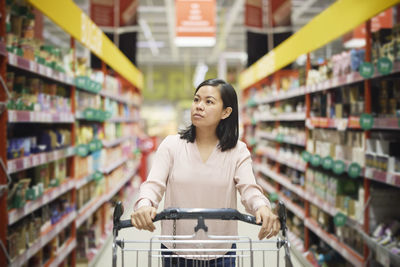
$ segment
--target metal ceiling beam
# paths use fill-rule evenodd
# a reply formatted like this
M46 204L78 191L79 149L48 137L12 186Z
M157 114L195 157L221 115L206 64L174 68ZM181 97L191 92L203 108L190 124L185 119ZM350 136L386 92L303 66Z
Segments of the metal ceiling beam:
M225 49L226 41L227 37L228 37L235 22L240 13L243 9L245 2L244 0L236 0L231 9L226 20L225 19L226 24L225 24L217 41L217 43L214 47L210 57L208 59L209 62L212 63L216 62L217 58L221 52Z
M178 57L178 49L174 42L175 36L175 15L174 4L172 0L165 0L165 4L167 20L169 37L169 45L171 50L172 58L175 59Z
M294 10L292 13L292 19L295 20L299 19L313 4L319 0L307 0L307 1L302 4L302 5L295 9Z

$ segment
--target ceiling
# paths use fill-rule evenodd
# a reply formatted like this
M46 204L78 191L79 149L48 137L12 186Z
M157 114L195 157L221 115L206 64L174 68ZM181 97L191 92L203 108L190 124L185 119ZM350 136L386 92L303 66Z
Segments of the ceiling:
M209 65L215 65L222 56L229 62L239 62L245 65L246 57L246 31L250 31L268 33L270 28L265 24L268 20L266 13L264 16L264 28L262 31L253 29L244 26L244 6L245 0L217 0L217 14L216 18L217 32L217 42L215 46L206 48L194 47L186 48L176 47L174 43L175 21L174 0L139 0L138 13L139 25L128 29L129 30L138 32L137 39L137 61L136 65L140 68L150 65L171 65L196 64L203 62ZM334 2L336 0L292 0L292 26L288 29L295 31L299 29ZM69 36L47 19L45 19L45 27L44 36L47 41L58 46L69 46ZM316 52L317 54L333 53L337 50L341 50L341 45L338 41ZM88 13L89 9L89 0L73 0L84 12ZM78 55L83 56L88 56L88 51L78 44ZM287 31L287 28L275 28L274 31ZM268 1L264 0L266 9ZM102 29L106 31L111 29Z

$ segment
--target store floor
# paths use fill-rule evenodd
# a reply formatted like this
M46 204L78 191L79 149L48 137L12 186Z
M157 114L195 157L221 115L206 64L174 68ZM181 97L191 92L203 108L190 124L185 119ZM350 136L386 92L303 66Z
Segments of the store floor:
M153 234L147 231L140 231L134 228L121 230L119 237L128 240L149 240L154 235L160 234L160 222L155 222L156 228L157 228ZM95 264L96 267L110 267L112 262L112 240L110 238L99 256L97 261ZM147 252L144 251L139 253L139 261L136 260L136 252L126 252L125 257L125 264L123 265L129 267L134 266L143 267L147 266ZM264 255L265 262L263 262L263 257L262 252L255 252L254 257L254 266L277 266L277 256L276 252L270 252ZM248 236L255 240L258 240L257 236L259 227L254 225L251 225L239 222L239 236ZM138 195L134 195L129 206L125 207L125 212L122 219L128 219L129 215L132 210L132 204ZM284 266L284 251L282 247L280 255L280 266ZM292 253L293 266L302 266ZM238 199L238 210L244 213L244 207ZM118 262L117 266L121 266L121 254L118 252ZM268 248L273 248L272 244L268 244ZM157 262L152 266L161 266ZM245 263L239 266L251 266ZM160 207L163 207L163 203L160 203ZM240 248L239 244L237 248Z

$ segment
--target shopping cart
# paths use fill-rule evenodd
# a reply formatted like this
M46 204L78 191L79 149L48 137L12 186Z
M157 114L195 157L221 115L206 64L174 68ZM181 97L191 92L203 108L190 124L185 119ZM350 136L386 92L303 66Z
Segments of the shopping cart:
M193 239L198 231L202 230L207 233L206 219L221 220L236 220L245 222L251 224L256 224L256 217L243 214L233 209L180 209L172 208L166 209L159 213L155 217L154 222L161 220L171 220L194 219L198 221L193 235L183 236L174 235L172 236L153 236L150 240L144 241L128 241L121 239L117 239L119 230L123 228L132 227L131 220L120 220L123 213L123 207L120 201L116 205L113 216L114 227L113 228L113 252L112 266L117 267L117 251L119 246L121 253L122 266L124 266L124 260L125 252L130 252L131 258L127 261L130 266L222 266L228 267L233 266L272 266L269 254L276 254L277 260L276 265L279 266L280 257L279 252L283 246L285 253L284 260L286 267L292 267L290 256L290 245L287 238L286 215L286 208L282 202L278 202L278 214L281 225L281 233L276 240L253 240L249 237L237 236L221 236L207 235L208 240L195 240ZM200 244L233 244L237 244L237 248L233 246L229 249L205 248ZM160 244L175 244L173 249L168 249ZM185 248L175 248L176 244L185 244ZM222 258L222 265L217 265L217 258ZM185 253L183 257L178 253Z

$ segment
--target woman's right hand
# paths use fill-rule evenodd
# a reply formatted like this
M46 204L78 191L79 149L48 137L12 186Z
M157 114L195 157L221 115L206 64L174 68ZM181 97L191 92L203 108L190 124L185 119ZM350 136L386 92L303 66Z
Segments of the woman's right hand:
M131 219L132 225L136 228L140 230L147 230L152 232L156 229L153 223L153 219L155 218L156 214L156 210L154 207L148 206L143 206L131 214Z

